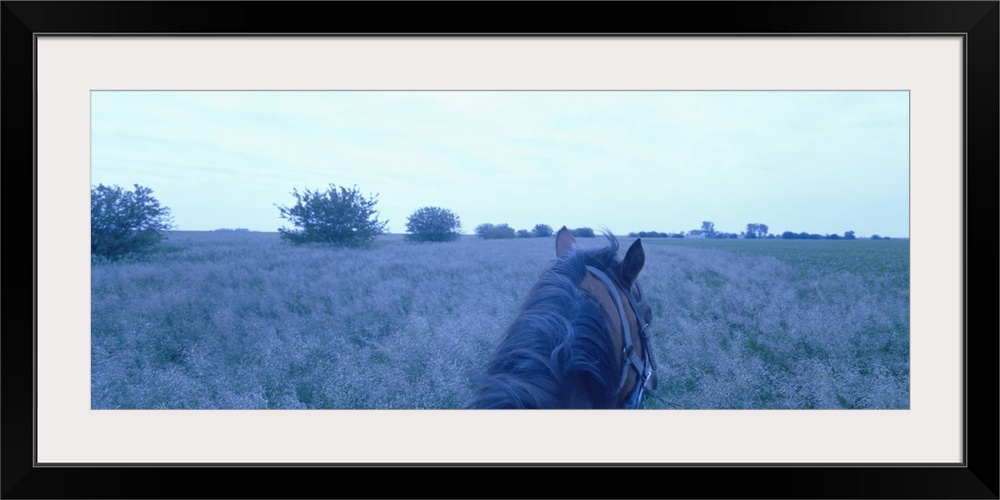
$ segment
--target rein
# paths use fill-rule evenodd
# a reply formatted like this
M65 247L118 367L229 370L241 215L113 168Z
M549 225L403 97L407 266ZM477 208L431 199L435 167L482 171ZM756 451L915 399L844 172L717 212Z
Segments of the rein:
M623 303L617 291L621 290L629 303L637 322L642 322L639 313L638 303L629 289L625 287L613 276L609 276L595 267L589 265L585 267L591 274L605 285L617 309L621 323L621 331L623 339L622 363L622 372L619 385L619 394L624 387L627 381L630 368L634 368L638 376L636 385L631 391L623 404L624 408L638 408L642 401L646 385L656 369L656 365L649 347L649 340L648 323L641 326L639 330L643 353L642 358L636 352ZM637 291L641 297L641 289L636 282Z

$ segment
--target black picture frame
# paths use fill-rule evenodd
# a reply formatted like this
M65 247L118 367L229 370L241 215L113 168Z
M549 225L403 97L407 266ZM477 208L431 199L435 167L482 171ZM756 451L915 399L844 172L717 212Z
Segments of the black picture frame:
M995 308L996 274L980 270L997 256L998 121L1000 1L853 2L557 2L545 5L540 2L47 2L2 1L0 9L3 145L5 210L1 217L8 240L3 287L4 304L0 388L2 403L0 490L4 498L181 498L452 497L855 498L999 498L998 457L998 327ZM35 235L35 218L27 216L28 197L36 201L34 47L37 33L88 34L302 34L471 34L577 36L684 34L713 36L958 34L964 38L965 62L963 255L964 423L964 459L961 465L907 465L756 466L736 464L720 466L477 464L418 465L414 464L319 466L276 465L244 466L38 467L34 460L34 408L35 268L37 239L29 247L26 235ZM358 467L375 468L376 482L364 477ZM627 444L618 429L608 429L608 435Z

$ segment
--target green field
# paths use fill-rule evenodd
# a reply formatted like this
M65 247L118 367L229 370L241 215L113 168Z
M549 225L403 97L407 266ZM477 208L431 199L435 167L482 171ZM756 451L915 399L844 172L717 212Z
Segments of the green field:
M382 236L370 250L284 245L275 233L231 232L172 232L155 252L132 261L92 263L92 408L278 408L401 409L458 408L471 398L474 382L532 284L555 257L553 238L489 240L466 236L456 242L429 244L407 243L400 235ZM652 331L661 384L645 408L909 408L909 240L734 240L644 239L646 266L639 279L655 313ZM586 246L604 245L600 237L580 240ZM631 238L621 238L623 253Z

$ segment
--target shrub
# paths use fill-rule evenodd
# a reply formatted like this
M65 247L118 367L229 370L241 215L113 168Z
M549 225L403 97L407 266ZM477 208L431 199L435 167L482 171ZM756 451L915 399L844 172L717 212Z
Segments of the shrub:
M92 224L91 241L92 254L114 260L118 259L128 254L142 252L157 244L164 236L162 232L173 227L169 208L161 206L158 200L153 197L151 189L134 184L135 191L127 191L118 186L107 186L100 184L91 190L91 220Z
M483 223L476 227L475 231L477 235L485 239L500 239L515 238L516 234L515 230L505 223L496 225L489 223Z
M377 195L372 195L369 199L362 196L356 186L350 189L329 184L329 189L324 192L305 189L301 194L294 188L291 194L298 200L293 207L278 206L282 218L291 221L297 229L279 228L280 235L283 240L295 244L316 242L352 247L368 245L379 235L383 233L388 221L379 221L375 208Z
M524 229L520 229L516 231L516 237L519 238L527 238L532 237L532 234L528 231Z
M583 227L581 228L571 229L571 234L575 237L595 237L594 229L587 227Z
M461 227L459 217L449 210L437 207L423 207L413 212L409 217L406 226L408 233L406 239L417 241L431 241L436 242L457 240Z
M628 234L629 237L650 238L658 238L679 237L683 237L683 234L679 234L673 233L670 234L662 232L652 231L642 231L638 232L633 232Z
M489 223L482 223L475 228L475 234L483 238L486 238L493 227L493 224Z
M531 235L535 237L551 237L554 233L553 229L549 225L543 224L538 224L531 230Z

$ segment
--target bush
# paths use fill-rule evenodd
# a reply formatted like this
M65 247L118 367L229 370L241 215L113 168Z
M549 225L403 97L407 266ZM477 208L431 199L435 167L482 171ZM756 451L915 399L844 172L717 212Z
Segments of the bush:
M476 227L475 231L477 235L485 239L502 239L515 238L516 234L515 230L505 223L496 225L489 223L483 223Z
M417 241L431 241L436 242L457 240L461 227L459 217L449 210L437 207L422 207L409 216L406 226L408 233L406 239Z
M100 184L91 190L91 220L92 224L91 241L92 254L114 260L118 259L128 254L141 252L147 250L162 240L164 236L162 232L173 227L169 208L161 206L158 200L151 196L153 190L134 184L135 191L129 192L118 186L106 186Z
M553 229L549 225L543 224L538 224L531 230L531 235L535 237L551 237L554 233Z
M519 238L528 238L532 237L532 234L528 231L524 229L520 229L516 231L516 237Z
M583 227L581 228L571 229L571 234L575 237L591 237L589 238L595 237L594 229L587 227Z
M494 225L490 223L482 223L475 228L475 234L483 238L487 238L488 234L492 229Z
M297 229L279 228L281 239L294 244L309 243L313 242L355 247L367 245L373 242L378 235L383 234L388 221L378 221L375 208L377 195L372 195L369 200L362 196L356 186L350 189L330 184L328 190L324 192L306 189L301 194L294 188L292 194L298 202L292 207L278 207L282 218L291 221Z
M683 234L671 233L670 234L662 232L652 231L641 231L639 232L632 232L628 234L628 237L649 238L683 238Z

